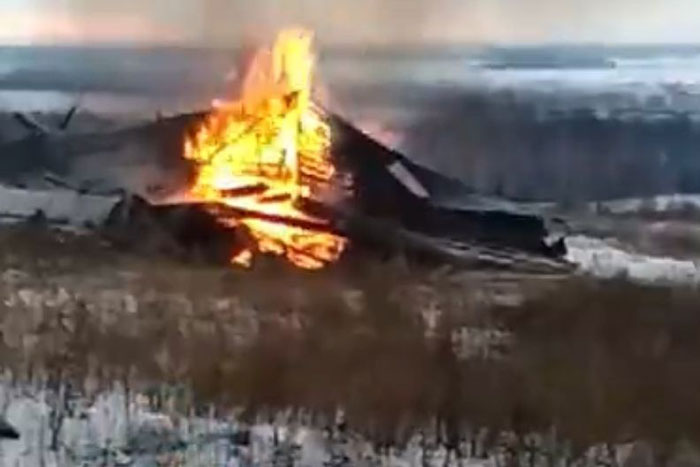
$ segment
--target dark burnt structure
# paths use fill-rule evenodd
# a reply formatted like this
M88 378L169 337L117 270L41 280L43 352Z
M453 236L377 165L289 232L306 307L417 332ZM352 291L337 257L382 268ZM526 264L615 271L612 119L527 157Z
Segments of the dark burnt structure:
M379 220L390 221L409 231L428 236L456 242L478 244L486 247L500 249L511 249L552 258L562 256L565 252L562 242L546 243L549 233L542 218L524 210L506 200L486 197L472 191L458 181L417 164L401 154L383 146L337 116L331 118L334 131L334 154L340 167L352 173L354 181L353 205L348 208L353 212Z
M352 249L367 249L387 255L397 254L464 266L490 266L546 270L566 268L562 258L565 252L563 241L548 243L549 232L542 217L506 200L480 195L458 181L415 163L403 155L384 146L366 135L337 115L327 113L333 136L333 159L340 173L352 181L350 190L341 198L308 200L301 208L327 222L319 226L349 238ZM146 199L157 202L150 193L130 184L142 167L157 167L161 178L168 185L186 185L190 180L191 168L181 154L183 141L188 131L196 127L207 114L193 112L122 130L86 134L49 131L29 121L22 122L33 131L25 139L0 147L3 156L0 162L0 180L9 185L33 187L37 180L45 184L47 172L69 182L68 187L88 187L85 192L96 193L118 189L142 196L142 203L122 205L121 215L135 214L136 222L116 223L135 227L136 237L144 236L154 224L191 250L191 244L206 245L209 232L215 248L204 248L212 256L225 258L232 250L225 246L232 236L211 222L217 209L228 209L220 205L160 206L150 215ZM105 187L84 179L76 168L85 165L98 168L105 173L119 172L122 178ZM256 214L247 212L240 214L248 218ZM272 219L283 223L287 219ZM206 209L208 216L200 215Z

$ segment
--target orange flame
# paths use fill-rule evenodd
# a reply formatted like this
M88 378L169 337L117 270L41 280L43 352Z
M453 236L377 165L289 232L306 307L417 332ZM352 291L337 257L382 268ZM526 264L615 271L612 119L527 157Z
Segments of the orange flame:
M241 223L247 226L256 242L255 250L284 256L295 265L308 269L318 269L338 259L346 244L346 239L325 231L303 228L280 221L267 220L265 216L312 222L322 226L325 222L299 210L299 201L317 196L334 182L335 170L330 158L331 138L330 128L312 102L311 94L314 65L312 50L313 34L303 30L287 30L280 33L272 49L261 49L253 59L241 85L241 98L235 102L215 102L213 111L195 135L185 143L185 157L196 165L197 177L190 193L196 198L219 202L257 215L253 217L226 218L221 220L231 224ZM237 253L232 259L233 264L249 265L254 253L249 250Z

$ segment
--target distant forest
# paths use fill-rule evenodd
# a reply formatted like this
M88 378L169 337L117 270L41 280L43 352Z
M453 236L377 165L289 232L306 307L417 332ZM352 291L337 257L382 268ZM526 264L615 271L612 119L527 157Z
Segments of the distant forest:
M442 111L415 122L405 131L402 148L418 161L461 179L480 191L524 200L574 202L675 193L700 193L700 121L683 112L668 112L660 113L642 109L615 116L598 116L593 109L575 109L544 114L530 104L481 94L452 97L439 104Z

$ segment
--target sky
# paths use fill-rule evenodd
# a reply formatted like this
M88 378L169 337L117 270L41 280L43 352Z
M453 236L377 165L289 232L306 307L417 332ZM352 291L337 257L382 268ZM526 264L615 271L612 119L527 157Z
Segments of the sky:
M330 44L500 43L509 44L592 42L599 43L700 43L700 0L0 0L0 42L16 44L99 44L103 43L213 45L219 46L236 45L245 40L262 38L287 25L300 25L314 29L322 42Z

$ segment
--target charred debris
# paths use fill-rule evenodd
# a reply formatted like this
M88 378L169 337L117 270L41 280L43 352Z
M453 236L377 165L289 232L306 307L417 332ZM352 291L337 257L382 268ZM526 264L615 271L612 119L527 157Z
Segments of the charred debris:
M0 145L0 220L12 222L40 218L53 226L89 229L100 233L115 245L134 250L156 250L185 257L196 256L212 262L228 261L236 250L247 248L248 238L245 229L223 225L217 221L216 212L225 209L229 215L266 216L259 213L235 213L230 207L214 203L160 202L160 190L188 183L190 168L180 155L184 136L205 117L205 113L183 114L124 129L83 133L67 131L77 111L72 108L56 128L50 128L30 116L17 114L13 117L26 131L26 136ZM351 194L342 201L312 200L304 202L302 209L328 222L304 227L330 230L348 238L351 246L343 257L371 254L386 258L401 256L411 260L465 267L501 268L537 272L562 272L570 268L563 258L566 253L563 238L552 240L544 218L507 200L480 195L459 182L414 162L405 156L380 144L337 115L327 114L333 133L333 156L338 168L352 179ZM156 171L162 184L141 183L137 175L144 166ZM284 223L300 221L282 218L268 219Z

